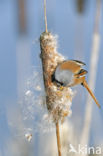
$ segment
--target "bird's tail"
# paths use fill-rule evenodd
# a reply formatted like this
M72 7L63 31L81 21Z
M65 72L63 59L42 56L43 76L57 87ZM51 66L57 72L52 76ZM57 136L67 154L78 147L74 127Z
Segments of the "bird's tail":
M85 79L82 84L87 90L90 94L91 96L92 97L99 108L101 107L93 93L89 87Z

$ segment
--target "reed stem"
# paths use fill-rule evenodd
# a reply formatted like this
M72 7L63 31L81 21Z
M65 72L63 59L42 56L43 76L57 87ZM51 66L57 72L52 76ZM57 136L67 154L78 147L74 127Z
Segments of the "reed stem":
M56 132L57 142L58 152L58 156L61 156L61 149L60 136L59 126L59 122L57 122L56 125Z
M45 32L47 33L48 32L47 27L47 21L46 8L46 0L44 0L44 14L45 26Z

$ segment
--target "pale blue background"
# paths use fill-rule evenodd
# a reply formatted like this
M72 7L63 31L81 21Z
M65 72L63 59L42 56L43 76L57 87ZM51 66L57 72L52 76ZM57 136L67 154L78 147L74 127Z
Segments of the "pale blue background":
M16 51L17 43L20 37L18 19L18 9L16 0L0 0L0 156L17 156L9 152L7 145L9 139L13 137L11 128L8 124L8 109L18 107L17 102L18 98L17 87L17 64ZM85 10L83 15L78 15L76 8L75 0L54 0L50 1L48 0L47 5L48 9L47 7L48 28L51 32L58 35L58 48L61 53L65 56L70 59L79 59L87 63L86 69L89 70L89 61L91 50L94 21L96 5L96 0L86 1L86 5ZM30 48L31 58L31 65L39 65L40 60L39 57L40 50L39 43L33 43L38 39L40 35L44 30L44 23L43 0L25 0L26 8L27 32L25 36L28 38L28 43ZM84 88L80 87L79 86L80 90L74 99L72 109L73 113L71 119L74 123L74 127L79 130L77 127L81 127L82 123L82 116L85 110L85 106L86 92ZM102 97L103 89L103 43L102 45L103 37L103 10L102 8L102 12L100 26L100 31L101 39L99 60L98 67L96 83L96 87L95 94L101 105L103 105L103 95ZM101 114L101 126L95 118L97 109L96 105L94 104L92 120L90 143L95 145L95 143L100 144L103 140L103 128L102 124L103 120L103 115L102 111L98 112ZM75 47L76 41L75 36L78 30L77 21L81 18L83 22L81 28L84 30L83 33L78 35L78 40L83 43L82 52L77 52ZM38 156L37 148L35 144L31 146L33 152L35 149L35 155ZM75 116L79 116L80 121L79 126ZM80 103L79 111L77 104ZM81 39L83 34L83 42ZM94 132L94 128L96 129L96 133ZM34 154L31 151L31 156ZM97 140L95 141L95 134ZM102 4L103 9L103 3ZM25 54L24 57L25 60Z

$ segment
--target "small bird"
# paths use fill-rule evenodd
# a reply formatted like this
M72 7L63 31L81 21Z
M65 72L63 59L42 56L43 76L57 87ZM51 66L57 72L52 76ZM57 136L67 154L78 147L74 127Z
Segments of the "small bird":
M91 96L94 100L98 107L100 108L100 105L97 100L93 93L89 87L85 79L85 76L87 73L87 71L81 67L87 64L77 60L68 60L66 61L61 62L63 63L58 64L52 76L52 82L56 82L57 85L65 86L70 87L80 84L85 87L90 94Z

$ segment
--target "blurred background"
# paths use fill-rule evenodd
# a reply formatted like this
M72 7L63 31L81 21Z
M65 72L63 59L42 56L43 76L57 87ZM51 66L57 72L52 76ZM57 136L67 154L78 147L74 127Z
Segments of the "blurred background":
M48 156L57 156L57 151L55 133L55 127L45 121L46 115L45 116L46 110L40 106L43 102L44 93L43 91L42 72L41 67L39 38L41 33L45 30L44 19L44 8L43 0L0 0L0 156ZM102 94L103 84L103 51L102 53L103 45L102 43L103 39L103 31L102 27L103 23L103 4L102 0L66 0L62 1L58 0L47 1L47 10L48 30L52 32L53 34L58 36L58 51L68 59L75 59L80 60L86 63L86 70L88 70L87 80L96 97L101 105L101 108L103 105L103 98ZM63 156L73 156L67 152L69 149L69 144L71 144L77 148L78 144L91 146L95 147L100 146L102 147L102 152L101 156L103 155L103 109L99 110L94 102L82 86L78 86L73 88L75 96L72 103L72 116L67 119L61 127L61 132L63 152ZM88 155L92 155L92 151L91 153Z

